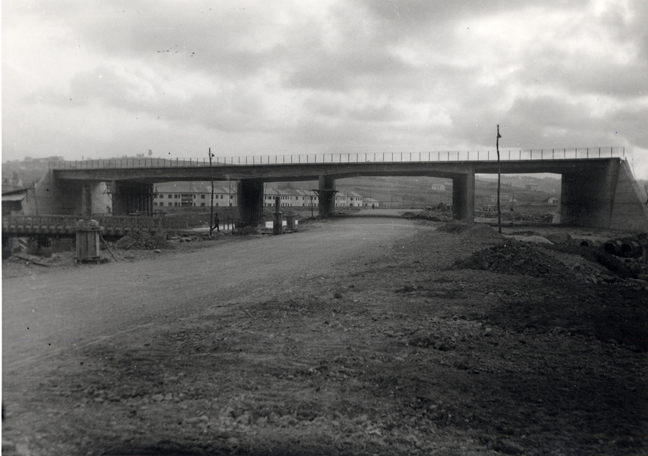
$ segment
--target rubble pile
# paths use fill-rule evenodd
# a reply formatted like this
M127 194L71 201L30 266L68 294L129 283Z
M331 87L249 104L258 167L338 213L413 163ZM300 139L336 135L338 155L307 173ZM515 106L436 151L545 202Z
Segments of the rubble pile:
M412 218L422 219L439 222L448 222L452 220L452 212L429 208L415 214L414 213Z
M232 234L235 235L256 235L261 234L258 230L250 225L248 225L242 228L237 228L233 230L232 229Z
M520 221L542 223L552 223L554 217L553 213L520 212L507 210L503 208L501 217L503 221ZM497 218L498 215L496 210L475 210L475 216L483 218Z
M127 250L132 249L147 250L151 250L168 248L172 248L165 238L157 235L153 235L137 230L135 230L121 238L114 244L116 248Z
M506 242L475 252L468 259L455 262L454 269L478 269L512 275L524 275L536 277L552 277L561 278L572 273L563 263L554 259L547 251L532 244L511 240L507 240Z
M472 224L463 223L463 222L454 221L438 228L438 231L454 234L458 234L467 235L474 238L487 239L497 239L503 237L488 225L476 223Z

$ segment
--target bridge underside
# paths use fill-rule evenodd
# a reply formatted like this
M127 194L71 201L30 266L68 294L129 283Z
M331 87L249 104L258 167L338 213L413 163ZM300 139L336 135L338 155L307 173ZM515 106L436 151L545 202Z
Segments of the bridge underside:
M475 174L555 173L562 176L561 200L556 223L606 228L648 231L648 210L641 200L638 187L626 162L616 158L597 159L505 161L499 163L490 161L478 162L329 163L277 165L221 165L211 168L202 166L167 168L129 168L59 169L51 171L37 184L37 209L31 208L31 214L88 214L104 211L108 205L116 216L135 212L150 213L152 209L152 185L157 182L182 181L208 181L213 177L217 181L238 180L239 211L243 222L255 225L261 221L263 206L263 182L319 181L319 215L328 217L334 210L335 183L337 179L360 176L428 176L450 178L453 182L453 212L456 219L471 222L474 218ZM112 192L106 191L106 182L112 183Z

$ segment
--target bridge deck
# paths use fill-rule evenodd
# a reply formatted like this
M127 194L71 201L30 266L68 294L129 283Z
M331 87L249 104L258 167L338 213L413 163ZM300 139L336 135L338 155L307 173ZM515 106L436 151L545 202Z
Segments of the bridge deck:
M84 165L77 167L54 167L53 171L56 179L83 181L127 181L153 184L158 182L179 181L207 181L212 178L218 181L235 180L253 180L265 182L298 181L308 181L317 180L322 176L338 179L359 176L428 176L453 178L472 173L494 174L499 171L504 174L529 173L549 173L562 174L604 167L612 161L621 161L619 157L604 157L590 154L589 158L584 157L572 158L544 158L497 160L452 160L409 161L404 159L391 162L373 161L332 161L303 163L260 163L244 165L224 163L214 167L204 166L190 161L180 162L176 166L156 165L155 161L148 162L147 166L118 167L107 162L93 167ZM408 158L418 158L413 153Z

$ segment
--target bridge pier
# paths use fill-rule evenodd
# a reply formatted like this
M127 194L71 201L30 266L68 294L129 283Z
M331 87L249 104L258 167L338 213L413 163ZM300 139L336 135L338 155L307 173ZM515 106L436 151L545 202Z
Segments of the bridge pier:
M74 181L57 179L52 171L48 171L35 185L26 198L23 205L25 215L82 215L88 217L92 214L102 214L108 212L112 202L106 191L106 183L99 181Z
M452 178L453 182L453 193L452 206L453 218L462 221L469 223L474 223L475 205L475 174L474 170L470 170L468 173L459 175Z
M115 180L112 185L112 211L114 215L129 215L136 212L143 212L152 216L153 208L153 184Z
M320 217L327 217L333 214L335 207L335 194L337 193L335 189L335 178L328 176L319 176L318 203L318 213Z
M263 217L264 182L260 180L251 180L245 179L239 181L237 185L237 197L240 217L242 222L246 224L255 227L259 225Z

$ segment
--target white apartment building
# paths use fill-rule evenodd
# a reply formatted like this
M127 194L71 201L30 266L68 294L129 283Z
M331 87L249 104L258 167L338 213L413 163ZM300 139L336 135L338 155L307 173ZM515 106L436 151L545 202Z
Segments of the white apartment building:
M210 183L198 182L169 182L154 185L154 190L153 207L210 207L211 203L211 187ZM214 185L214 206L237 206L237 194L235 184L231 188Z

